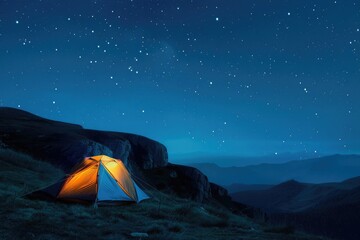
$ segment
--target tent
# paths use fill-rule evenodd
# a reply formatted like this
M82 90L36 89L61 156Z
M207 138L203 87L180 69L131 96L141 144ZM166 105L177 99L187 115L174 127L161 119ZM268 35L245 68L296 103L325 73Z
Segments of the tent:
M44 194L60 200L83 202L92 202L96 204L115 204L121 202L134 202L138 203L143 200L149 198L149 197L134 181L122 161L103 155L98 156L86 157L74 170L74 171L61 181L42 190L35 192L35 195Z

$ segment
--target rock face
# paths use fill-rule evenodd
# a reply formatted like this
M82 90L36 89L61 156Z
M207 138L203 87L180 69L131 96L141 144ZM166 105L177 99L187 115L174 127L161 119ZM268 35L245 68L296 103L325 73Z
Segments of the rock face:
M150 182L159 189L168 191L177 194L178 196L188 198L200 202L208 200L212 195L217 196L226 194L222 188L214 184L210 184L207 177L196 168L172 164L168 164L168 155L166 147L160 143L145 137L137 135L125 133L100 131L85 129L78 125L49 120L37 116L27 112L11 108L0 108L0 144L16 150L24 152L38 159L49 162L67 172L77 163L81 162L85 157L97 155L106 155L122 160L129 170L139 176L146 177L146 181Z
M183 190L188 191L188 192L193 200L201 202L205 200L207 200L211 197L210 184L207 177L203 174L197 169L192 167L177 165L171 164L171 166L172 170L176 172L177 175L180 179L180 177L184 179L184 180L180 182L183 184L185 189Z
M201 202L205 201L211 198L211 193L210 184L206 176L199 171L198 169L191 167L173 164L169 163L167 166L159 168L151 169L144 171L146 176L152 176L150 179L152 185L157 187L159 190L170 193L174 193L179 196L184 198L188 198L196 201Z
M149 139L145 137L137 135L125 133L111 132L106 132L91 130L86 130L86 136L110 148L113 152L115 158L126 159L132 159L142 169L149 169L159 167L166 166L168 162L168 155L167 150L165 146L155 141Z
M168 162L168 157L166 147L160 143L142 136L125 133L99 131L83 129L81 126L72 124L49 120L42 118L27 112L11 108L0 108L0 141L14 149L25 152L35 157L52 163L68 171L77 163L85 157L102 154L121 159L128 168L133 169L147 169L166 166Z
M212 183L210 183L210 187L212 195L212 197L218 200L225 200L223 199L229 200L231 199L228 194L228 190L216 184Z

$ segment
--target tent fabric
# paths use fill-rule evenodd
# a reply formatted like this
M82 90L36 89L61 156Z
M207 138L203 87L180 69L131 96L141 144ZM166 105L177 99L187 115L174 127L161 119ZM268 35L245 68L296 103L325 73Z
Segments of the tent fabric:
M99 170L98 189L98 193L97 200L98 202L103 201L118 201L116 200L125 201L133 201L133 199L128 196L119 186L115 180L105 169L103 165L104 164L100 164Z
M86 168L71 175L68 178L57 197L60 198L74 199L89 200L96 194L96 184L97 180L98 164L91 164Z
M62 180L50 186L40 190L34 193L29 194L31 195L44 196L44 195L47 196L54 198L56 198L59 192L66 181L66 179L62 179Z
M106 169L122 188L132 199L136 200L137 198L136 191L133 182L129 173L126 169L125 165L120 161L117 161L113 159L106 159L103 163Z
M139 202L149 198L149 196L139 188L137 184L134 181L134 185L137 193L137 202Z
M95 202L99 204L104 203L124 201L131 202L139 202L148 198L150 198L134 181L121 160L102 155L85 158L80 164L78 164L71 174L61 181L38 192L46 194L60 200L81 201Z

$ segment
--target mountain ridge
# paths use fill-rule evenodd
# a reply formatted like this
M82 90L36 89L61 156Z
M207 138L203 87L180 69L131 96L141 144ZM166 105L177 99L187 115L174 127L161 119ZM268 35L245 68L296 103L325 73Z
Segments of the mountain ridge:
M339 182L332 182L319 184L303 183L294 180L290 180L279 184L267 189L261 190L255 190L243 191L231 194L234 200L243 203L272 212L298 212L310 210L323 207L325 202L332 202L341 205L341 201L346 201L344 196L351 197L351 191L360 192L360 176L352 178ZM343 195L343 197L338 197ZM360 195L358 199L360 200Z
M338 182L334 182L318 184L303 183L291 180L277 185L271 188L264 190L243 191L231 194L233 200L264 210L267 214L267 218L270 223L292 225L303 230L317 234L321 234L338 239L346 239L357 240L360 236L360 229L358 228L360 208L360 176Z
M333 155L312 159L289 161L285 163L279 163L273 164L266 163L241 167L220 167L215 164L210 164L206 163L202 164L191 164L200 170L208 176L211 181L224 186L232 184L268 184L272 185L287 181L291 179L302 182L316 183L333 182L341 181L353 177L360 175L360 155L356 154L333 154Z

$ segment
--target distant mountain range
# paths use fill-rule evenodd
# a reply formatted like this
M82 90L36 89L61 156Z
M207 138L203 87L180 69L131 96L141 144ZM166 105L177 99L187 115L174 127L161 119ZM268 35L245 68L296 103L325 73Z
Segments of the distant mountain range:
M285 226L294 226L295 229L327 236L333 239L360 240L360 155L333 155L324 157L298 161L294 161L278 164L261 164L242 167L220 167L214 164L193 164L213 181L226 187L231 194L232 199L241 203L258 208L265 212L263 216L264 220L274 225Z
M318 234L323 234L336 239L360 239L360 231L359 227L360 221L360 177L355 177L342 182L336 183L314 184L302 183L292 180L280 184L264 190L260 190L244 191L232 194L233 200L260 208L268 213L267 219L273 223L280 223L288 225L294 225L298 228Z
M286 152L275 154L260 156L226 156L218 155L214 154L210 155L208 153L198 152L193 153L179 154L174 154L170 156L174 163L189 165L196 163L212 163L216 164L221 167L240 167L264 163L274 163L274 164L297 160L302 160L321 157L327 154L323 154L311 152Z
M349 192L355 191L356 193L360 188L360 177L356 177L339 183L332 183L316 184L302 183L292 180L280 184L267 189L243 191L232 194L233 199L239 202L243 203L263 209L269 212L301 212L316 207L333 206L334 204L341 205L347 202L344 195L349 196ZM360 204L360 195L358 199Z
M302 182L313 183L338 182L356 176L360 176L360 155L332 155L329 156L311 159L294 161L278 164L270 164L266 163L241 167L219 167L218 165L210 163L205 163L191 164L192 166L197 168L208 176L209 180L216 183L224 186L234 184L232 183L249 184L260 184L273 185L290 180L294 180Z
M230 195L231 194L239 192L254 190L263 190L268 189L274 186L275 185L259 184L237 184L235 183L230 185L224 186L228 191Z

